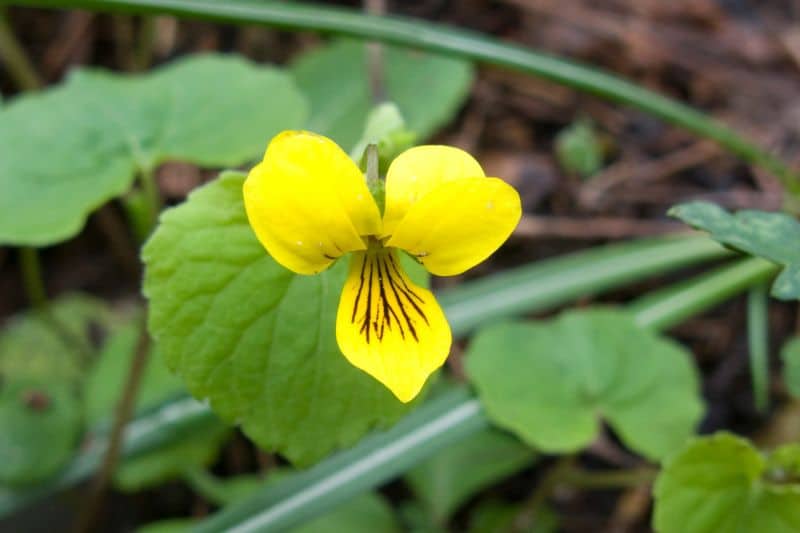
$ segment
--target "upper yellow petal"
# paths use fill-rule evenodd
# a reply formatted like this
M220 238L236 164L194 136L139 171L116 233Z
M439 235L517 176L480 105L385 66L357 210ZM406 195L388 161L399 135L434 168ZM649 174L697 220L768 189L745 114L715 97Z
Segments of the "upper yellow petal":
M367 187L362 173L342 149L329 139L309 132L287 131L276 136L268 145L263 161L251 170L243 186L244 202L249 221L259 240L276 261L291 270L301 274L315 274L327 268L331 262L346 252L366 249L362 236L377 234L382 230L379 210Z
M416 202L397 226L386 245L403 249L416 256L431 273L441 276L456 275L474 266L487 258L510 236L521 216L521 204L519 196L515 189L499 178L464 178L443 183Z
M484 173L478 162L468 153L455 147L435 145L426 145L412 148L401 153L390 165L386 178L384 222L382 235L387 236L392 234L397 226L414 204L442 183L462 178L483 177Z
M450 328L442 311L431 292L414 284L401 268L396 251L386 249L374 250L354 254L340 301L337 314L336 334L340 349L350 363L366 372L384 384L402 402L409 402L419 393L428 377L443 364L448 355L452 340Z

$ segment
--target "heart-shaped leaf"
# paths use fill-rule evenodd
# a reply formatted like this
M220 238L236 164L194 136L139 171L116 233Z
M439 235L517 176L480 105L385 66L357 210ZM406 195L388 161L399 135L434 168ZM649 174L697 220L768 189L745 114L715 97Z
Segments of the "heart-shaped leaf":
M715 240L749 254L761 257L784 267L781 273L773 284L771 293L774 297L785 300L792 299L800 299L800 222L787 214L766 212L754 210L745 210L732 214L717 205L705 202L692 202L673 207L669 214L696 228L709 232Z
M144 289L150 303L150 328L169 366L184 379L193 396L209 399L213 409L225 419L240 423L246 434L265 449L278 451L297 464L307 464L319 459L334 449L352 444L371 427L395 421L407 408L377 382L348 363L340 353L335 338L335 316L347 269L346 259L318 276L298 276L277 264L259 244L246 219L241 190L245 176L240 173L225 173L216 181L193 192L187 203L163 213L159 227L142 252L147 267Z
M341 40L303 55L295 61L291 68L297 82L309 99L311 106L311 116L308 123L308 129L327 135L348 151L352 149L361 137L373 100L370 94L366 45L362 42ZM419 139L427 138L451 119L467 97L474 75L472 65L466 61L384 45L383 76L387 99L398 106L407 128L417 134Z
M793 533L800 530L800 446L793 444L780 448L770 455L764 456L746 440L721 431L713 436L694 439L681 450L667 460L656 482L654 491L655 499L654 528L660 533Z
M599 417L605 419L630 448L656 460L679 447L693 432L703 411L698 389L698 379L689 353L677 344L654 333L639 328L626 313L608 309L595 310L567 312L555 320L537 323L508 322L489 326L480 331L468 349L466 367L490 418L502 427L514 432L536 449L556 453L577 451L591 443L598 435Z
M137 172L148 172L165 160L181 160L211 167L239 165L259 156L269 138L283 129L299 127L305 122L308 106L289 76L275 69L256 66L235 56L206 55L184 59L143 76L122 76L96 70L77 70L64 84L56 88L16 98L0 112L0 244L47 246L78 234L88 214L103 203L128 190Z

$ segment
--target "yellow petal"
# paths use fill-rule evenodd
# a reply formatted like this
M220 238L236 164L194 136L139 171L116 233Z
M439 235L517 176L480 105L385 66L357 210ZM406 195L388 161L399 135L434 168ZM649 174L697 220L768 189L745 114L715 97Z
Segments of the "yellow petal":
M442 311L431 292L414 284L403 271L395 250L382 249L354 254L338 308L336 330L339 347L350 363L369 374L389 388L401 402L411 401L420 391L428 377L445 362L452 340L450 328Z
M409 211L397 227L386 245L403 249L416 256L431 273L441 276L456 275L474 266L487 258L509 237L521 217L521 205L519 196L515 189L498 178L464 178L442 184L419 200Z
M478 162L468 153L455 147L432 145L413 147L402 153L391 164L386 175L385 204L383 236L391 235L397 225L405 216L411 207L428 193L443 183L457 179L472 177L483 177L484 173Z
M276 261L292 271L302 274L315 274L327 268L331 262L346 252L366 249L362 236L381 233L380 213L367 187L361 171L333 141L322 136L306 132L287 131L278 135L270 142L262 162L251 170L243 186L244 201L248 219L259 240Z

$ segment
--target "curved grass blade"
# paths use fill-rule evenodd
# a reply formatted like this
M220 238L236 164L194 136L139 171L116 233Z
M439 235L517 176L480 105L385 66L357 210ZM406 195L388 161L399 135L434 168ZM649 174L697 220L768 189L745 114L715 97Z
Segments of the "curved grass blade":
M747 323L749 351L753 393L756 409L762 413L767 412L769 401L769 361L768 356L769 350L768 297L769 288L764 282L753 287L748 291Z
M800 183L796 174L783 162L721 123L691 107L604 72L573 62L500 41L473 31L458 29L421 20L392 16L374 16L347 9L305 3L201 0L17 0L10 3L19 5L168 14L238 24L260 24L292 29L326 32L382 41L470 59L516 70L634 107L707 138L713 139L732 153L775 174L792 194L800 194Z

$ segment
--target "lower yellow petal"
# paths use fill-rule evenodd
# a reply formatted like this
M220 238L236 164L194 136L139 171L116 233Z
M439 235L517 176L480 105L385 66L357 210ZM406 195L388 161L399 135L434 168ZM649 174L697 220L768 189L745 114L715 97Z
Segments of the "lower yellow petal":
M451 331L442 311L431 292L414 284L402 269L395 249L372 249L354 254L338 308L336 331L339 347L350 363L369 374L389 388L400 401L409 402L419 393L428 377L443 364L447 357L452 343Z
M441 184L414 204L400 222L386 245L403 249L418 258L431 273L441 276L456 275L474 266L487 258L508 238L518 223L521 216L521 204L519 196L515 189L500 179L479 177L458 179Z

